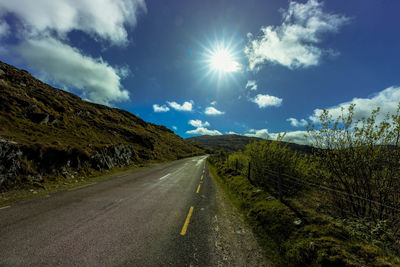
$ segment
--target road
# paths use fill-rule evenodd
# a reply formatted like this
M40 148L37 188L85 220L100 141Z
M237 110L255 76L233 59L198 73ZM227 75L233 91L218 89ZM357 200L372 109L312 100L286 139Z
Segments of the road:
M213 250L210 245L214 242L212 238L213 219L216 215L216 188L209 175L204 156L200 156L171 162L147 169L118 176L87 186L68 191L57 192L49 196L15 204L8 208L0 209L0 266L169 266L216 266Z

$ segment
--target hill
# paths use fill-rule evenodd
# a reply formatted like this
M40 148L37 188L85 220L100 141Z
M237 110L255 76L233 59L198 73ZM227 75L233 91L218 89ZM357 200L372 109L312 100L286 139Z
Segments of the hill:
M208 135L192 137L186 139L187 141L198 144L209 150L213 151L220 150L224 150L228 152L232 152L241 150L245 150L247 144L257 141L264 140L264 139L233 134L228 135L222 135L210 136ZM286 144L293 150L302 153L312 153L312 146L303 145L292 143L283 142L281 143Z
M177 159L200 153L200 149L186 141L164 126L149 123L126 111L84 101L74 94L52 87L31 76L27 71L21 70L0 61L0 191L18 185L26 183L40 183L47 179L67 178L77 174L82 174L86 175L94 170L99 171L116 167L122 167L154 160L160 161Z
M231 152L241 150L245 150L247 144L255 141L262 140L261 138L244 136L233 134L227 135L217 135L213 136L207 135L192 137L186 139L187 141L198 144L210 150L223 150Z

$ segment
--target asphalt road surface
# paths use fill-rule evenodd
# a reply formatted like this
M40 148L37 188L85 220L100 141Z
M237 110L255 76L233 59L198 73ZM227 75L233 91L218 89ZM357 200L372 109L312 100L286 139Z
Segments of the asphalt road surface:
M209 176L204 156L200 156L176 161L151 168L118 176L87 186L59 192L47 196L16 204L6 209L0 209L0 266L52 266L56 265L67 266L214 266L213 253L210 249L213 219L216 211L216 188Z

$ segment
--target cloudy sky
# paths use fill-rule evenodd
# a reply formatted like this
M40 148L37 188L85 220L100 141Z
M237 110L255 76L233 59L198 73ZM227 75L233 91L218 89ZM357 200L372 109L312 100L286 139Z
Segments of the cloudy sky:
M296 1L278 0L261 1L253 0L152 1L140 0L0 0L0 60L27 70L37 77L56 87L72 92L87 100L127 110L150 122L165 125L183 137L206 134L216 135L229 133L274 138L278 133L287 132L287 137L295 142L302 142L307 123L318 123L318 115L324 109L330 109L333 115L339 114L341 107L357 103L355 115L360 118L368 115L373 108L381 106L384 112L393 112L400 100L400 15L400 1L391 0L337 0L333 1L301 0Z

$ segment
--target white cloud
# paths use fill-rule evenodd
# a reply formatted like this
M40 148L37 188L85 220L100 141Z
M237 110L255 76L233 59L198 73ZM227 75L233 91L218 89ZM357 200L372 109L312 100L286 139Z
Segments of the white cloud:
M310 144L310 140L306 137L308 137L308 135L307 131L289 131L291 132L272 133L270 135L270 139L272 140L276 140L279 134L280 135L282 136L284 133L285 135L282 141L283 141L300 144L308 145Z
M52 82L61 87L81 91L82 98L95 102L109 105L110 103L129 99L129 92L123 89L120 80L128 75L126 67L113 67L100 57L94 58L69 44L69 33L76 31L86 34L97 42L104 42L103 45L118 45L123 46L128 43L128 28L136 26L138 14L146 11L144 0L101 0L97 1L87 0L38 0L32 1L14 0L12 1L0 1L0 20L4 20L0 25L0 37L10 31L16 39L14 44L0 46L0 51L14 52L17 60L21 61L40 75L42 79ZM3 18L11 13L15 23L8 25Z
M363 118L367 118L371 115L371 111L379 107L381 108L380 113L377 118L377 122L382 121L387 113L392 114L396 112L398 105L400 101L400 87L394 87L392 86L374 95L369 98L355 98L349 102L345 102L333 107L327 109L329 113L333 118L337 118L343 113L341 108L344 108L344 114L351 104L356 104L354 112L354 119L357 120ZM315 123L319 123L319 115L321 115L323 109L315 109L312 116L308 118Z
M193 105L194 102L191 99L190 101L186 101L181 105L174 101L171 102L167 101L167 104L172 108L179 111L192 111Z
M21 33L26 36L33 36L54 34L63 39L67 38L67 34L73 30L78 30L84 32L97 39L101 39L106 40L113 44L122 45L128 43L128 36L126 26L135 26L137 22L138 13L142 12L146 12L146 6L144 0L101 0L97 1L87 0L38 0L32 1L16 0L10 1L0 1L0 16L10 12L19 19L23 28Z
M221 115L225 113L225 112L220 111L213 107L207 107L205 110L205 114L210 115Z
M198 128L199 127L205 127L210 126L209 122L205 121L206 122L202 122L201 120L189 120L189 122L188 123L194 127Z
M129 92L123 89L120 80L119 70L112 67L101 58L95 59L85 55L79 50L52 38L45 38L47 39L29 40L25 41L13 48L23 60L40 73L42 77L68 88L73 88L81 91L83 97L95 102L105 104L115 101L121 101L129 98Z
M217 130L210 130L206 128L202 127L199 127L193 130L190 130L186 132L187 134L200 135L223 135Z
M178 130L177 126L172 126L173 131L174 130Z
M254 80L248 80L245 88L247 89L248 88L251 90L255 90L253 91L257 90L257 86L258 88L256 81Z
M289 121L292 126L297 127L303 127L307 126L308 122L304 119L301 119L300 121L295 118L290 118L286 120Z
M239 135L239 134L233 131L229 131L228 133L227 131L227 134L234 135Z
M0 22L0 38L5 37L10 33L10 29L9 25L5 22Z
M249 62L249 66L251 70L258 69L260 65L266 62L277 63L292 69L295 68L306 67L318 65L321 57L325 53L331 53L332 49L324 50L317 46L321 41L321 35L330 32L337 32L342 25L350 20L346 17L341 15L326 13L322 11L323 4L315 0L310 0L303 4L291 1L288 9L282 12L282 24L278 26L265 26L261 28L261 35L255 38L250 33L249 38L249 42L245 49Z
M213 101L209 104L212 105L216 105L217 103L217 101Z
M268 139L269 137L269 133L267 129L261 129L257 130L255 129L251 129L244 134L246 136L253 137L257 137L265 139Z
M309 141L306 136L307 136L307 131L296 131L276 133L271 133L266 129L261 129L255 130L257 129L252 129L243 135L251 137L256 137L271 140L276 140L279 135L281 135L281 137L284 133L285 135L282 141L290 142L300 144L309 144Z
M278 107L281 105L282 101L282 99L274 96L268 95L267 94L265 95L259 94L250 100L255 103L260 107L258 108L264 108L270 106L274 106Z
M165 105L159 106L161 105L155 104L154 103L153 108L154 112L168 112L170 109Z

